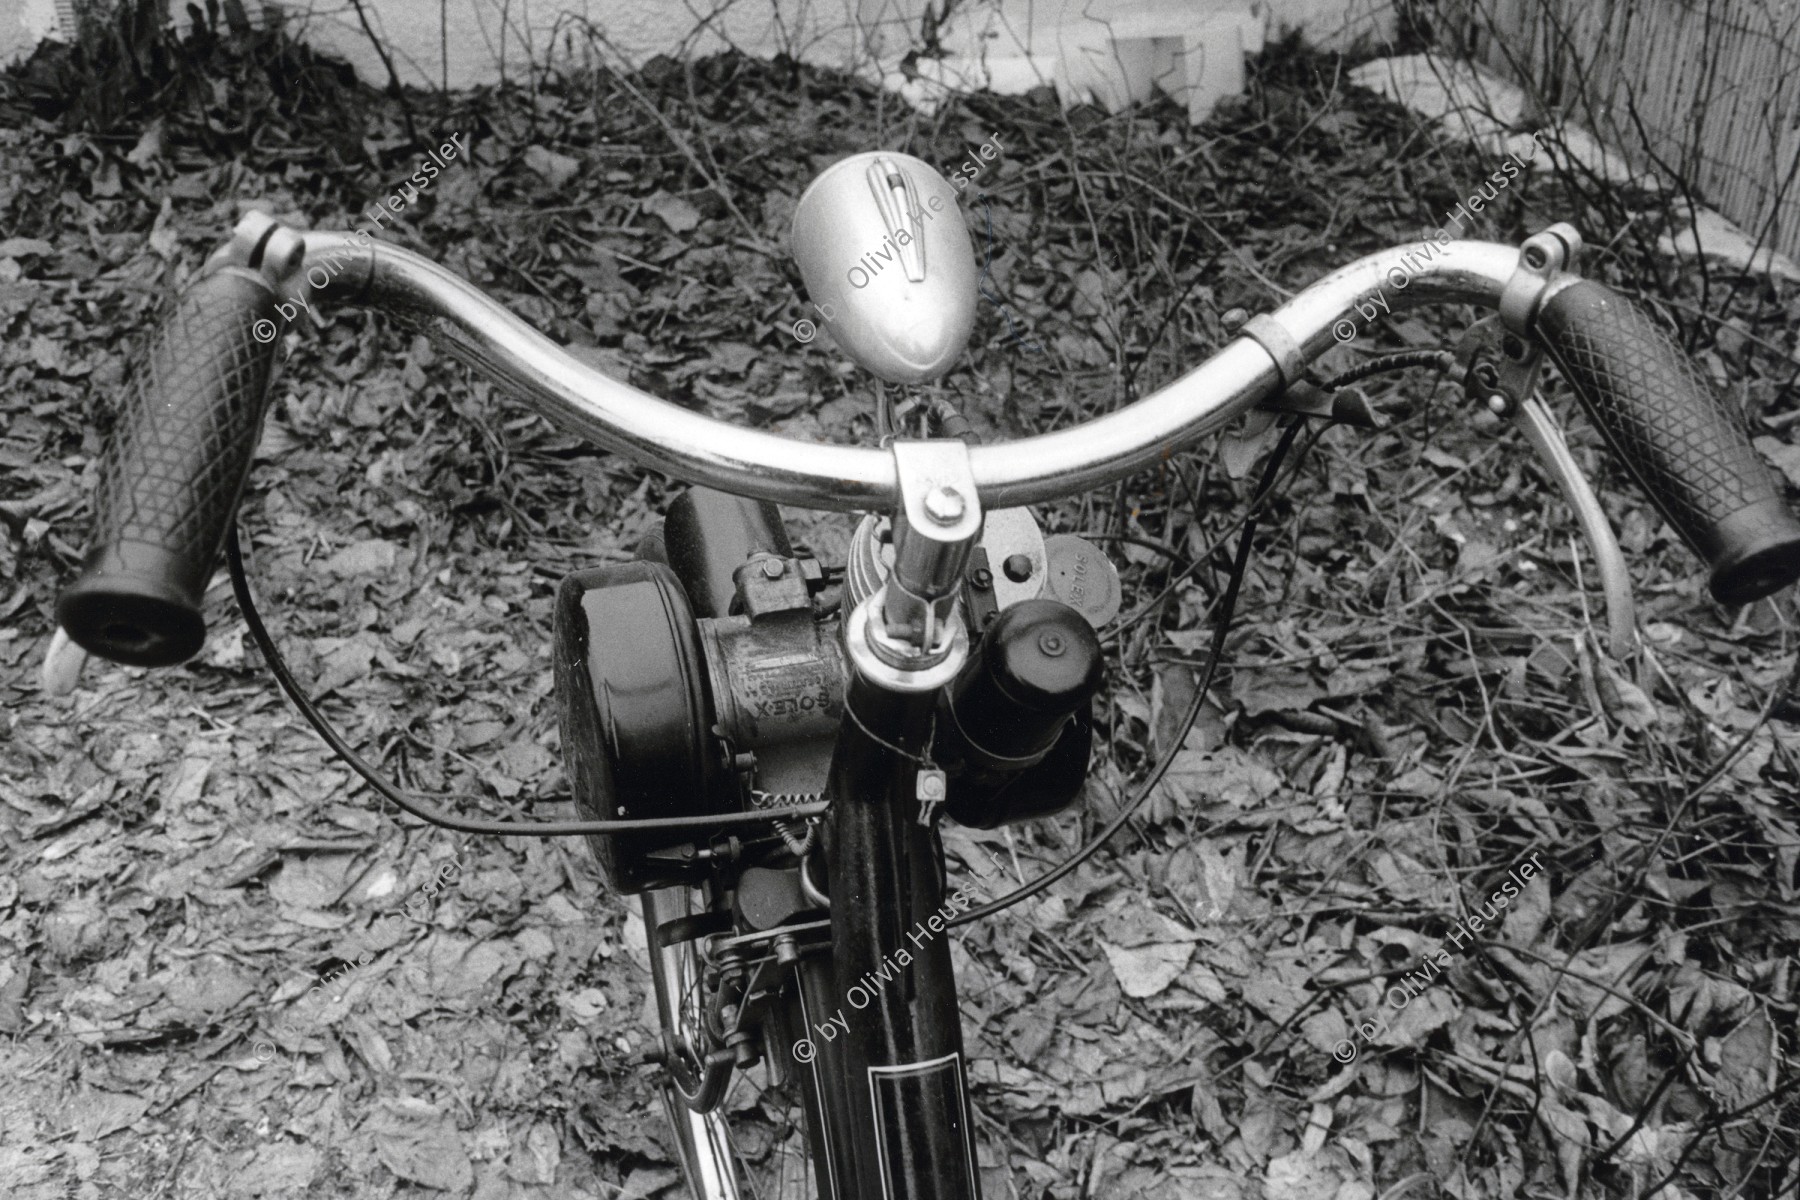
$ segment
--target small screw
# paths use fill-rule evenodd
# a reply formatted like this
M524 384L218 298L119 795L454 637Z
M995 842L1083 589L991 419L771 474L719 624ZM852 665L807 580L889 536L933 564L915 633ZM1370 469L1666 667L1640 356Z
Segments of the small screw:
M1526 265L1533 270L1540 269L1547 263L1547 254L1541 246L1533 245L1528 245L1524 250L1523 258Z
M1017 553L1007 557L1002 564L1003 571L1011 581L1022 583L1031 577L1033 573L1033 564L1031 559L1027 554Z
M950 486L940 486L933 489L926 495L923 506L926 514L934 523L946 526L953 525L962 519L965 511L965 502L960 492Z
M1052 631L1046 631L1039 636L1038 643L1039 649L1049 657L1059 657L1065 652L1066 646L1065 641L1059 633Z
M944 799L946 790L944 774L940 771L920 772L918 783L918 796L919 800L936 801Z
M1502 394L1496 393L1489 396L1486 403L1489 411L1498 416L1503 416L1507 414L1510 408L1510 400Z
M1234 334L1249 321L1250 315L1246 308L1235 307L1222 314L1220 318L1221 324L1226 332Z
M972 586L978 590L988 590L992 585L992 573L986 568L977 568L972 573L970 578Z
M785 565L782 559L776 558L769 558L764 561L762 569L765 578L773 580L781 577L785 571Z

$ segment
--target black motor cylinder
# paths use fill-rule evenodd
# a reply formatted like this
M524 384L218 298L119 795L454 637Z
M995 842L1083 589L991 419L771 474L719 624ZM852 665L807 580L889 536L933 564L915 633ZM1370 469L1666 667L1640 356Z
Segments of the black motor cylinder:
M692 816L728 811L735 807L711 730L716 721L697 624L679 580L667 565L636 560L572 573L560 583L555 607L553 663L564 759L574 801L582 818L600 820ZM693 832L679 830L590 835L590 844L612 889L626 895L689 880L695 870L651 857L655 851L694 840Z
M989 626L965 667L944 695L938 729L937 753L951 776L945 810L960 823L981 828L1050 815L1064 808L1076 797L1085 779L1091 740L1090 703L1103 678L1100 643L1087 619L1060 601L1038 598L1010 606Z

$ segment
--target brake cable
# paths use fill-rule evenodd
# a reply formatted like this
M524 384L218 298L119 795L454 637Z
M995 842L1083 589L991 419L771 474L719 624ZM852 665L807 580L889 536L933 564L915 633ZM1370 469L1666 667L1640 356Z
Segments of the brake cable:
M742 812L677 817L600 820L568 820L523 822L460 817L431 802L409 798L382 777L335 730L302 691L261 620L249 588L235 522L227 528L227 561L234 594L252 637L283 692L327 745L378 793L408 813L424 821L461 832L513 836L550 837L692 829L714 829L821 815L830 807L826 801ZM573 797L539 797L543 802L568 801Z
M1376 374L1413 368L1435 368L1440 374L1447 374L1456 367L1456 353L1447 349L1394 352L1378 355L1345 370L1320 384L1325 391L1333 391Z

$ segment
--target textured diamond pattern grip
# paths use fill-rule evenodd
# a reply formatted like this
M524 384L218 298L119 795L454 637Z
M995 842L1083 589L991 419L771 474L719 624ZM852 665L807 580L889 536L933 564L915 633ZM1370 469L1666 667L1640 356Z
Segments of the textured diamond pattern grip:
M1555 293L1540 310L1534 331L1596 425L1668 522L1712 569L1710 591L1723 603L1743 603L1768 595L1800 578L1800 526L1783 500L1772 475L1751 446L1739 422L1728 413L1689 358L1639 308L1601 284L1582 280Z
M148 356L131 378L125 405L102 458L95 504L95 525L79 577L58 598L57 619L73 640L95 654L132 665L161 666L181 662L198 651L206 636L200 603L238 502L260 433L274 353L275 295L259 275L229 266L198 279L180 296L153 339Z

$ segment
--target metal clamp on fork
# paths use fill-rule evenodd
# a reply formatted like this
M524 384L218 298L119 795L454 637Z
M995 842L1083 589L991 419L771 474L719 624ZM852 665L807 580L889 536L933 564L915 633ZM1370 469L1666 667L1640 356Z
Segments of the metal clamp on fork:
M968 633L963 621L956 619L955 607L968 559L981 533L983 518L966 442L947 440L897 441L892 444L901 500L893 521L894 563L883 585L855 609L846 625L846 645L855 670L890 691L934 692L952 679L968 655Z
M1608 611L1608 654L1621 660L1629 654L1635 641L1635 602L1622 551L1596 494L1572 456L1557 420L1535 390L1543 351L1529 336L1532 319L1550 297L1577 279L1571 272L1583 244L1578 233L1566 223L1559 223L1527 240L1522 246L1517 269L1502 293L1498 315L1485 318L1470 328L1457 348L1458 360L1465 366L1464 389L1469 398L1519 427L1558 482L1592 548ZM1499 343L1498 361L1490 355L1497 332Z

